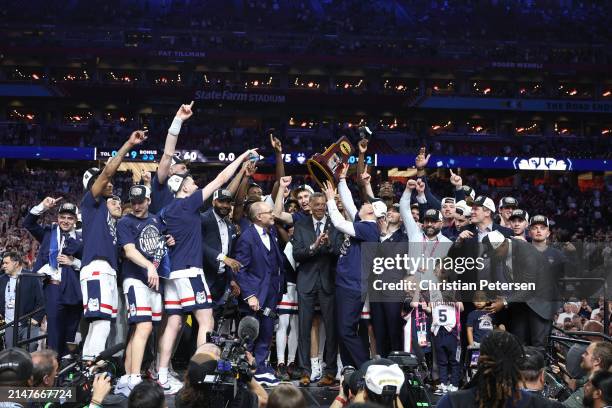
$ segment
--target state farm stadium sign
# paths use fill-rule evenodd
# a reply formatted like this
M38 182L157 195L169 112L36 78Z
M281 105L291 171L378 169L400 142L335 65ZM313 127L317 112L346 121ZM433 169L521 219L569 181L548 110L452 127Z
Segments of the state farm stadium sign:
M286 102L286 96L281 94L271 94L242 92L222 91L204 91L200 90L195 92L195 100L206 100L221 101L245 103L261 103L282 104Z

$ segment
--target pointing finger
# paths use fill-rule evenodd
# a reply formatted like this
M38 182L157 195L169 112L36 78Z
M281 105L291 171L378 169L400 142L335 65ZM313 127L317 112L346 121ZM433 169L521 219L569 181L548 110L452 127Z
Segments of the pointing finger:
M194 103L193 99L189 105L189 108L192 108L194 104Z

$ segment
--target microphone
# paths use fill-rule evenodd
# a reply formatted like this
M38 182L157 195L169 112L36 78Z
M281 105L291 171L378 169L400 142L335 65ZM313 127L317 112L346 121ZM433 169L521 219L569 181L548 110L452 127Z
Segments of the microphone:
M269 307L264 307L266 308L261 308L256 312L261 316L263 316L268 317L272 319L278 319L278 315L274 310Z
M94 363L108 359L118 352L124 349L125 347L125 343L119 343L117 344L112 346L107 349L104 350L95 358Z
M255 317L251 316L245 316L240 321L237 329L238 337L244 342L249 342L254 340L258 337L259 331L259 322Z

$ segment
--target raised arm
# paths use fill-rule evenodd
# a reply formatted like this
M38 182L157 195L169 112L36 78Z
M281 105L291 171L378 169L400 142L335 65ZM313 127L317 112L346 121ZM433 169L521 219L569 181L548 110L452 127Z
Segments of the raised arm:
M404 191L400 200L400 213L409 238L410 239L417 234L419 234L419 230L418 226L414 220L412 216L411 209L411 202L410 198L413 191L410 191L416 187L416 182L413 180L409 180Z
M368 167L366 164L360 176L361 185L363 192L364 198L363 196L364 201L368 201L375 196L371 184L371 176L368 171Z
M358 148L357 173L362 176L367 172L367 166L365 163L365 154L367 151L368 143L368 139L363 138L358 143ZM369 186L369 191L365 180L361 177L359 183L359 190L362 201L367 201L369 197L375 196L371 193L371 186ZM369 179L366 181L369 183Z
M248 161L243 164L244 175L238 187L238 190L235 196L234 201L234 209L232 218L234 223L238 223L244 214L244 202L248 188L248 182L251 176L256 173L257 168L254 162Z
M43 201L36 206L32 208L25 218L23 222L23 226L38 242L42 242L45 232L45 228L38 223L38 220L40 216L49 210L55 207L62 198L63 197L56 198L46 197Z
M232 197L235 197L237 191L244 176L245 172L245 166L243 163L243 165L239 171L232 179L230 183L227 187L227 190L231 193Z
M147 138L146 131L140 130L132 132L129 138L118 151L116 156L109 159L104 168L96 180L91 188L91 193L94 198L101 196L107 184L114 175L122 162L126 154L134 147L144 142Z
M171 164L172 158L174 155L179 133L183 122L192 116L192 108L194 103L193 101L189 104L184 104L179 108L173 121L170 127L165 141L164 152L159 164L157 171L157 179L160 184L164 184L169 175L169 171Z
M355 237L356 234L353 222L346 220L342 215L338 209L335 200L335 194L334 189L332 185L329 181L326 181L323 191L327 199L327 207L331 222L338 231L345 233L353 237Z
M291 214L284 211L284 194L285 190L290 184L292 179L291 176L283 176L279 181L279 187L274 201L273 214L276 220L279 220L286 224L292 224L293 220Z
M276 181L273 186L271 196L276 197L279 186L278 182L285 176L285 172L284 163L282 155L282 144L280 140L274 136L272 132L270 134L270 141L271 145L274 150L275 154L275 177Z
M240 165L248 158L250 154L257 154L256 149L246 151L237 158L223 170L217 175L217 177L203 188L202 189L202 201L204 202L212 195L214 191L220 188L229 181L229 180L234 174Z
M351 221L354 221L357 213L357 209L354 203L352 195L348 186L346 180L349 165L346 163L344 163L341 172L339 176L338 191L345 210L349 215Z

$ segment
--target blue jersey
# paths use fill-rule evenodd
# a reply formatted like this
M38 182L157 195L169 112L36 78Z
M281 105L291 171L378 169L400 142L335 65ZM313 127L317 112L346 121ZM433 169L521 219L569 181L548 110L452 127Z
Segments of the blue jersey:
M149 207L149 213L159 214L159 211L170 203L174 198L173 194L168 187L166 183L161 184L158 179L157 174L152 178L151 185L151 201Z
M293 223L294 225L299 221L303 219L305 219L311 216L311 215L307 213L302 210L300 210L296 212L291 214Z
M162 210L162 217L167 229L167 233L173 236L175 242L175 246L169 248L170 262L170 272L187 269L191 267L203 268L203 254L201 223L199 209L203 205L202 194L202 190L198 190L190 196L186 198L174 198L169 205Z
M111 215L107 207L105 197L98 197L97 201L89 190L85 195L81 203L83 234L83 254L82 265L86 266L94 260L106 260L116 272L118 268L118 253L117 246L116 221Z
M145 218L139 218L134 215L130 214L123 217L117 224L117 232L119 245L123 248L126 244L134 244L136 249L148 260L158 266L162 259L166 249L163 234L162 236L163 225L160 218L156 215L150 214ZM142 268L128 259L125 259L122 264L122 279L132 278L142 281L146 286L148 281L146 268Z
M355 237L346 237L340 251L340 255L336 270L336 285L339 287L356 291L361 291L366 289L362 288L361 259L361 242L379 242L380 234L376 222L360 221L356 220L353 224L355 231Z

